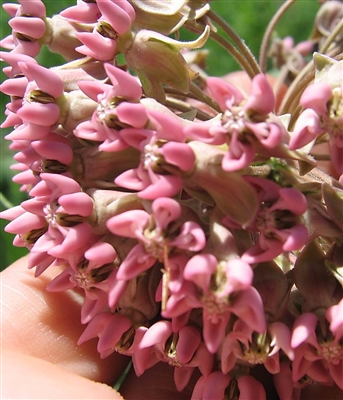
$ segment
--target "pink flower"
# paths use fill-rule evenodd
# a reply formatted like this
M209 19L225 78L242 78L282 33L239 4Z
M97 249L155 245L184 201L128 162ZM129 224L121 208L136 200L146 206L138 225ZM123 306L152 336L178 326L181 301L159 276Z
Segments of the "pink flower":
M339 304L336 309L331 307L327 310L326 314L331 320L330 327L327 320L323 318L320 320L314 313L306 313L297 318L294 325L292 334L291 345L295 352L295 357L292 368L293 374L293 382L297 381L306 374L314 380L321 383L330 384L332 379L340 389L343 389L343 383L342 379L343 373L343 350L341 340L342 335L340 331L335 329L335 324L332 325L333 321L338 322L337 326L342 326L342 318L341 314L337 319L331 319L340 306Z
M172 199L162 197L152 202L152 215L143 210L133 210L122 213L109 219L107 223L108 229L114 234L137 239L139 243L134 246L120 266L117 278L127 280L132 279L151 267L156 261L172 263L172 251L176 250L196 252L201 250L205 245L206 241L204 233L199 225L193 221L189 221L179 224L178 221L182 213L182 209L179 203Z
M174 372L174 380L178 391L182 391L186 386L195 368L198 367L205 376L211 372L213 363L213 357L205 348L198 330L191 326L184 326L177 332L173 332L171 322L167 321L159 321L148 328L140 328L140 340L136 341L135 350L133 353L133 364L137 375L140 376L146 369L150 368L158 362L163 361L175 367Z
M307 209L307 201L304 195L296 189L290 188L282 188L272 181L266 179L250 177L244 178L251 183L255 188L260 200L261 204L256 214L255 221L246 229L259 232L258 243L254 245L242 255L242 260L251 263L255 263L267 261L276 257L284 251L298 250L307 243L308 235L307 228L302 224L300 217ZM224 217L223 223L229 226L236 227L228 217Z
M217 102L223 111L219 118L214 118L211 123L202 124L196 123L185 128L185 133L187 137L216 145L220 145L226 143L229 147L222 160L222 168L226 171L235 171L247 167L254 160L256 152L263 151L264 148L268 150L275 148L280 143L285 130L280 122L276 118L269 120L269 114L273 111L275 104L275 99L271 88L267 80L264 75L260 74L255 76L252 82L249 97L245 100L241 92L233 86L219 78L211 77L207 79L207 85L213 97Z
M85 299L81 311L81 323L87 323L100 311L108 308L108 292L116 271L114 262L117 256L116 252L112 246L108 243L100 241L93 243L98 238L94 235L90 242L76 251L64 254L58 261L63 264L67 265L66 269L51 281L47 287L47 291L64 291L73 288L78 288L85 292Z
M264 333L258 333L253 329L248 327L244 321L239 320L234 323L233 328L224 339L221 354L221 365L223 373L228 373L233 369L237 362L247 363L251 365L264 364L265 368L272 374L276 374L280 371L279 358L279 351L282 350L292 360L294 355L290 345L291 339L291 333L288 327L284 324L280 322L275 322L269 325Z
M129 350L133 341L134 331L132 327L130 319L126 316L119 313L103 312L98 314L91 320L79 339L77 344L79 345L93 338L98 337L99 339L97 349L101 358L106 358L115 351L126 354L130 354Z
M343 114L342 110L343 92L343 86L332 88L327 82L322 81L312 84L306 88L301 97L301 104L305 109L299 117L296 123L289 145L290 149L297 149L304 146L325 133L329 133L329 139L332 163L337 173L342 175L343 171Z
M150 119L156 127L156 130L140 129L127 129L120 131L120 135L124 141L141 152L141 161L139 165L136 169L131 169L124 172L115 179L115 183L120 186L133 190L139 191L139 197L146 199L154 199L160 196L166 196L171 197L178 193L182 187L182 179L180 175L184 172L190 171L193 167L195 162L195 156L193 150L185 142L186 138L182 131L182 126L175 116L168 115L158 111L148 109L147 113Z
M224 375L220 371L216 371L207 376L202 376L197 382L193 390L191 400L204 400L225 399L228 392L231 399L246 400L251 399L266 400L266 394L263 385L253 377L248 375L244 375L237 378L232 378L228 375Z
M12 17L9 22L12 29L12 35L9 36L0 41L0 46L9 49L13 52L24 54L35 57L39 54L41 46L39 40L45 35L46 27L46 11L44 3L41 0L31 1L18 0L21 5L11 4L4 4L3 7L6 12Z
M218 262L215 256L211 254L200 254L192 257L185 266L183 274L185 281L180 291L170 296L166 309L163 313L164 318L176 317L188 312L194 308L203 308L203 335L206 346L211 353L215 353L220 346L225 336L225 331L231 315L232 314L244 319L250 327L260 332L265 331L265 320L262 301L256 289L251 286L253 275L251 267L239 259L233 259L226 262Z
M142 89L136 78L132 76L128 73L110 64L104 65L107 74L113 85L98 82L88 81L82 81L78 82L79 87L84 93L98 104L96 111L94 112L90 121L86 121L79 124L73 132L78 137L89 140L103 142L99 145L99 149L103 151L117 151L129 147L119 134L119 130L124 130L131 127L136 128L141 128L145 126L148 120L144 106L139 103L142 95Z
M99 8L96 2L86 2L82 0L77 0L76 5L67 8L61 11L60 14L63 17L69 20L85 23L89 24L97 22L101 15Z
M36 253L40 253L54 257L61 257L66 252L70 252L80 248L86 244L93 235L91 226L86 222L86 218L93 212L93 200L85 193L81 192L80 186L71 178L62 175L54 174L42 173L40 182L30 191L30 195L35 197L21 203L17 215L8 211L1 216L4 218L8 218L12 220L6 227L7 231L21 236L26 243L30 246L31 254Z
M83 44L83 46L77 47L76 50L81 53L102 61L112 60L118 52L117 49L117 43L119 39L130 31L132 23L135 17L135 13L134 9L128 1L124 0L102 0L97 3L101 16L98 20L96 25L91 33L87 32L76 32L76 36Z

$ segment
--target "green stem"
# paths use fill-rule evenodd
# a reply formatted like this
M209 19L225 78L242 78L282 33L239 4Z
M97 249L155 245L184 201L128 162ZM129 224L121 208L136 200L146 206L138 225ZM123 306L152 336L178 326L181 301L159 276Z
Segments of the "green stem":
M266 72L267 64L267 51L271 35L276 25L279 21L280 19L287 10L295 1L296 0L287 0L278 10L270 21L265 32L260 49L259 62L261 70L264 74Z
M236 47L232 45L229 41L215 32L211 31L210 33L210 37L229 53L236 61L242 68L242 69L246 71L252 79L256 74L249 63L242 54L238 51ZM192 32L199 33L203 32L203 27L200 25L191 21L186 21L185 27Z
M223 30L227 34L237 47L240 53L244 55L245 59L254 73L253 77L261 72L260 68L253 54L250 49L245 43L242 39L224 19L214 12L215 11L210 10L207 14L207 16Z
M178 110L176 111L181 111L182 113L186 113L194 111L196 112L195 116L198 120L205 121L210 120L208 119L214 118L213 117L205 113L200 110L195 108L188 104L183 102L184 101L173 98L167 96L166 103L165 101L165 106L171 109Z
M296 99L300 97L302 93L310 82L314 79L315 72L314 71L314 63L312 59L296 77L290 86L283 100L279 110L279 114L281 115L285 113L292 113L292 105Z
M213 99L208 96L197 86L193 83L191 83L190 90L190 92L194 94L198 100L208 105L215 110L220 113L222 113L222 111L219 106Z
M323 54L328 50L330 46L333 42L335 40L336 36L342 33L343 25L343 18L336 26L329 36L327 38L321 47L318 51L319 53Z

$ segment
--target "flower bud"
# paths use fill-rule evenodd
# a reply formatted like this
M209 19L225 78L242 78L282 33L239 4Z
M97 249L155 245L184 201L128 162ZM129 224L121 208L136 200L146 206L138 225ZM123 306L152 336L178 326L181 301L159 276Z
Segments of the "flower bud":
M297 259L294 269L295 275L295 283L300 293L306 300L303 306L303 312L321 312L320 310L324 308L325 309L337 303L341 297L342 293L339 293L339 285L337 281L327 268L326 263L325 255L319 245L316 241L308 243Z
M180 42L155 32L147 30L140 30L135 37L132 45L125 55L128 65L136 72L142 83L145 94L149 97L153 97L163 103L165 96L162 86L163 83L184 93L188 93L189 91L192 73L180 52L181 49L186 48L196 49L203 46L209 35L210 28L206 27L205 31L197 40L190 42Z
M270 322L277 321L283 314L286 308L290 291L290 285L286 276L273 260L268 262L258 264L254 269L254 275L253 286L257 289L261 296L263 302L267 320Z
M193 150L196 155L196 161L195 166L192 172L184 176L184 188L195 197L210 204L216 203L220 210L227 216L236 223L243 226L247 226L253 219L259 206L259 201L255 190L239 173L233 172L227 172L222 169L221 164L224 153L221 149L197 141L193 141L188 144Z

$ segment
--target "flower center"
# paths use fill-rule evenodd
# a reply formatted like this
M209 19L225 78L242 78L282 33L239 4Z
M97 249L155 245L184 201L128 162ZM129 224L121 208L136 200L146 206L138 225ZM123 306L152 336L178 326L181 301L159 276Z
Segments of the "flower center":
M328 105L328 114L321 117L321 127L330 133L330 137L338 148L343 148L343 102L342 93L339 88L334 88L332 91L333 96Z
M228 134L232 135L234 133L242 134L246 128L245 125L245 111L239 106L233 106L232 108L228 109L226 109L222 116L222 127L226 130Z
M341 345L340 344L333 341L324 341L326 342L321 342L319 347L317 351L318 355L319 355L329 362L335 364L335 365L339 364L339 362L343 360L343 349Z
M146 252L150 254L160 262L164 261L167 249L166 241L163 235L159 230L155 229L151 230L149 228L145 229L143 233L146 240L144 243L144 247Z
M266 333L258 333L254 332L252 336L252 342L249 348L245 348L244 344L241 344L245 360L249 363L254 365L257 364L261 364L265 363L268 358L271 348L270 344L271 340L269 335Z

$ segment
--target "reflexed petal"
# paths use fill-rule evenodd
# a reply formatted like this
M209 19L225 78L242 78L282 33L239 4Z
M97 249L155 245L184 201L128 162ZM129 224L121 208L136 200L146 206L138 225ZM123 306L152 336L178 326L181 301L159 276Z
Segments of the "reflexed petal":
M296 348L308 339L311 335L315 335L315 329L318 319L316 315L311 313L305 313L298 317L295 322L293 329L291 343L292 348Z

